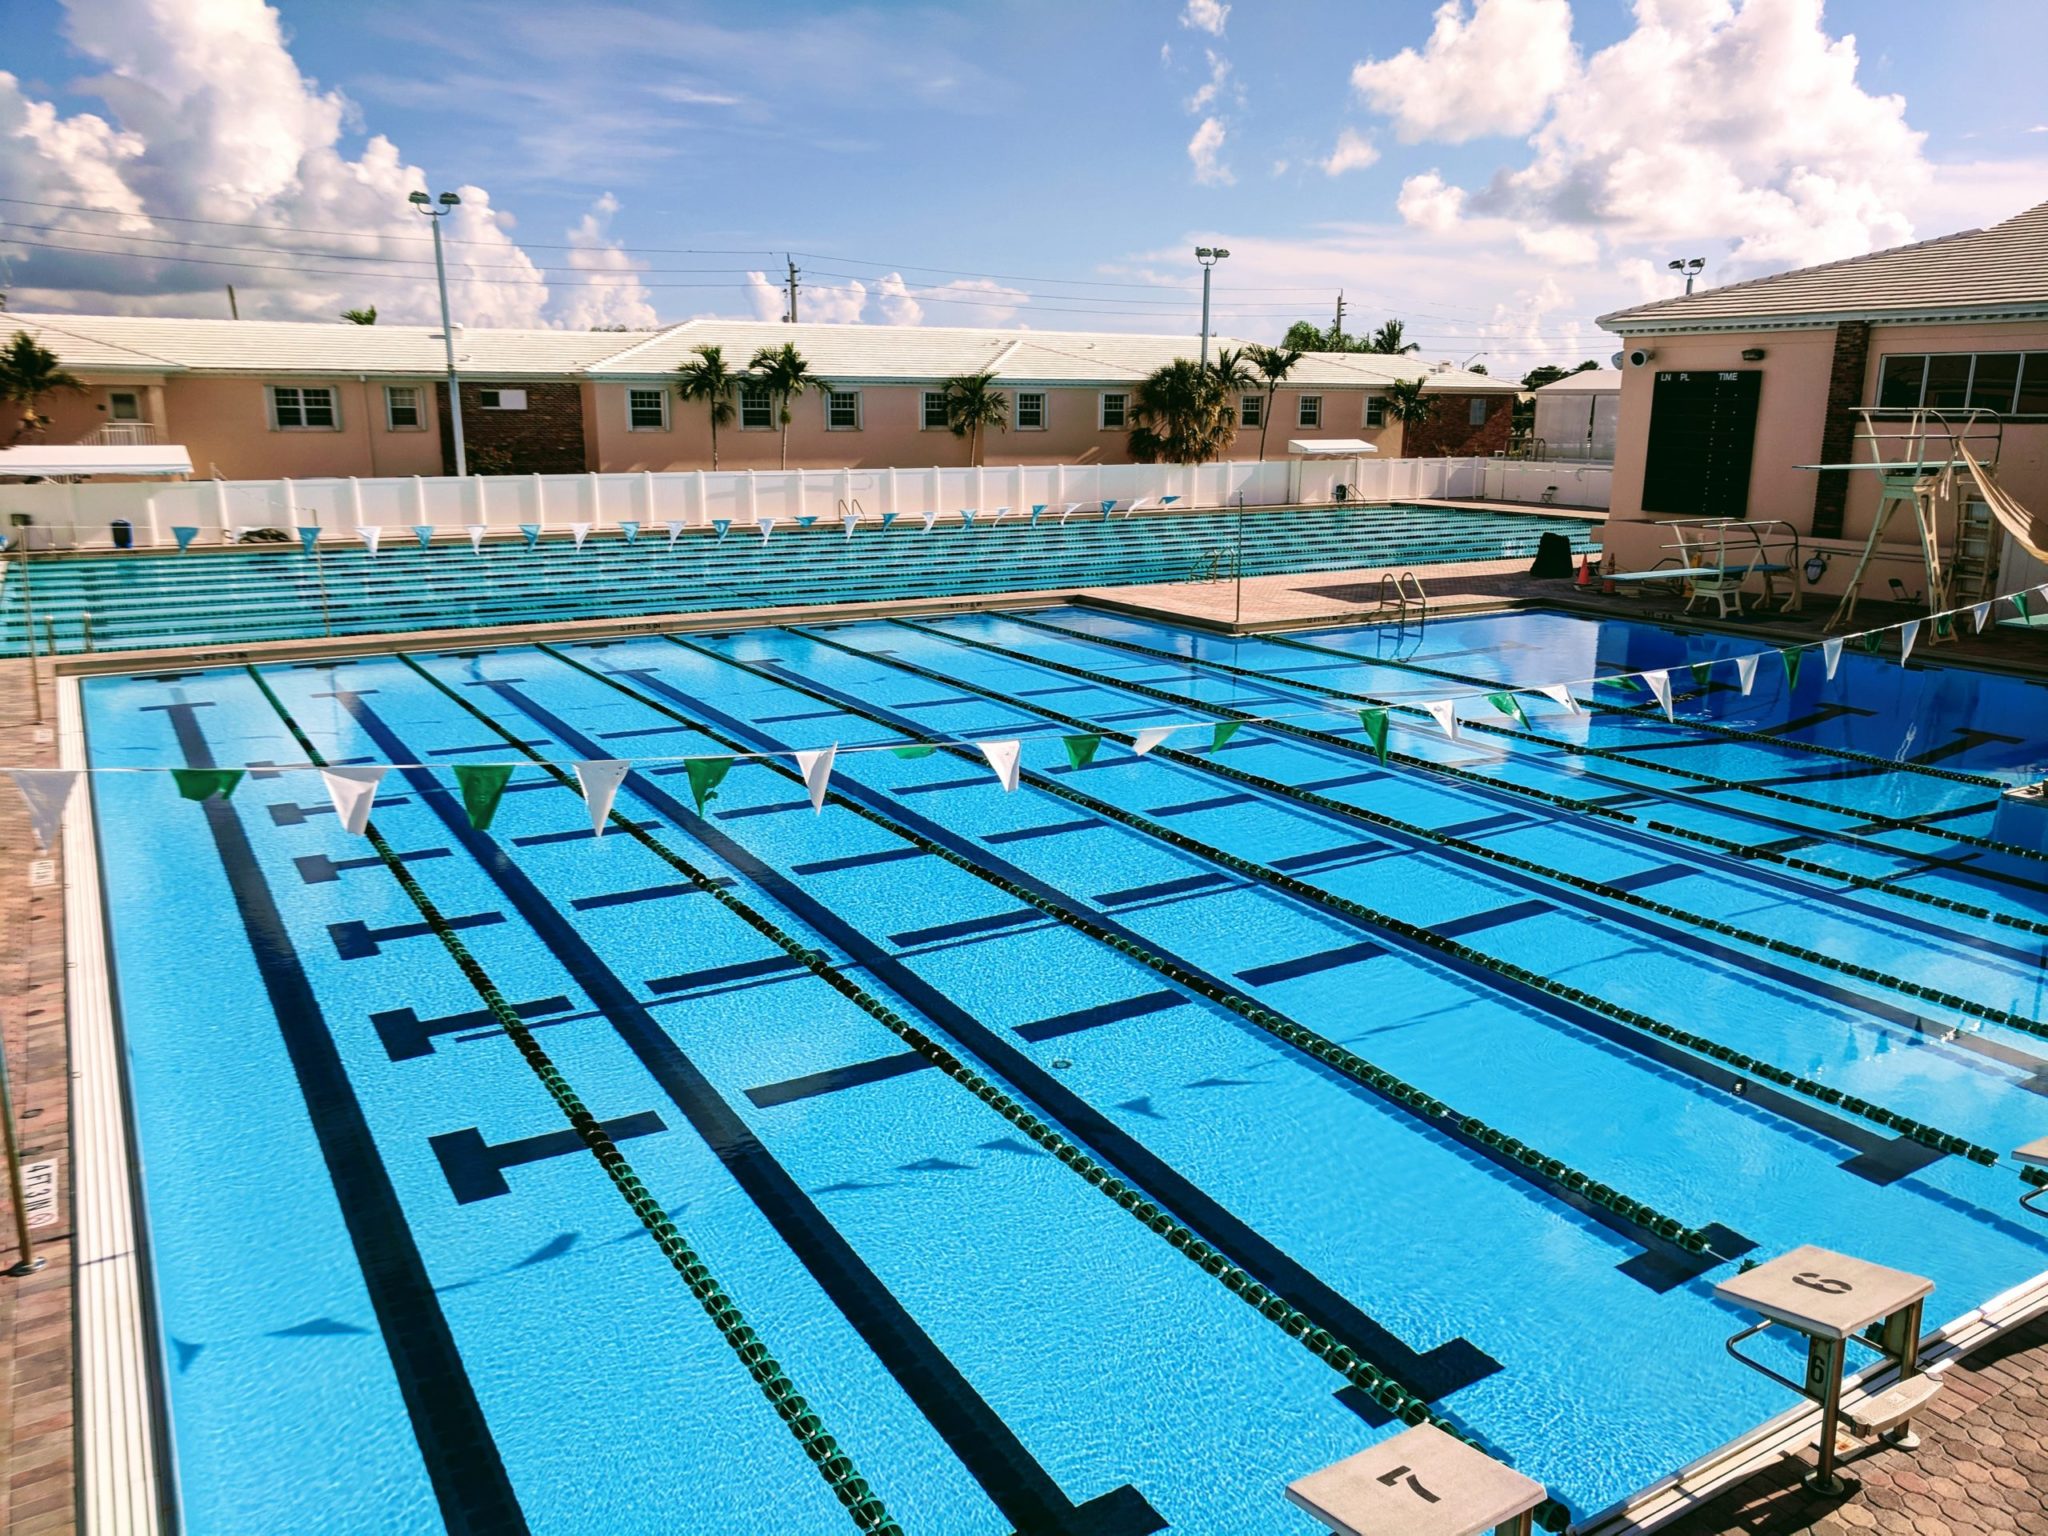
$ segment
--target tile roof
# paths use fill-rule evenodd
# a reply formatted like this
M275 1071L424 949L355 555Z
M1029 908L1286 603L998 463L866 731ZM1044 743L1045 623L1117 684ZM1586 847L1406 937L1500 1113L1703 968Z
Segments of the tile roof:
M1600 317L1601 326L1621 334L1647 334L1707 328L1734 329L1745 323L1814 323L1843 318L2048 316L2048 203L2043 203L1996 225L1623 310Z

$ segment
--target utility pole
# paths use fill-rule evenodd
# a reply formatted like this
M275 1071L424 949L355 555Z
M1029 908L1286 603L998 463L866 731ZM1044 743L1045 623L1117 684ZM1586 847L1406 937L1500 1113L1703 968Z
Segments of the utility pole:
M794 324L798 322L799 271L792 259L786 253L786 261L788 270L787 283L788 309L785 318L786 323Z
M1342 329L1342 324L1345 307L1345 301L1341 288L1336 299L1335 317L1331 334L1331 340L1334 345L1341 344L1343 334Z
M462 477L467 475L466 454L459 391L459 380L444 261L440 221L461 202L457 194L445 192L438 196L439 209L431 206L427 192L416 191L408 198L432 223L435 256L445 351L453 451L456 476Z
M226 290L231 312L231 319L239 320L238 306L234 286L230 284L226 286Z
M1208 348L1210 329L1210 292L1212 271L1215 263L1230 256L1227 249L1202 247L1196 249L1195 254L1203 269L1203 286L1200 363L1205 369L1208 361Z

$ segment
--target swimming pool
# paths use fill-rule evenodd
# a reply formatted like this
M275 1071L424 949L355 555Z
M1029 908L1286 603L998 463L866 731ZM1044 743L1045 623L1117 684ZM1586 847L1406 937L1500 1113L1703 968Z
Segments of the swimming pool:
M259 765L229 800L186 803L159 773L92 780L183 1511L191 1531L840 1531L892 1518L908 1533L1309 1531L1280 1487L1385 1435L1416 1399L1589 1514L1792 1401L1721 1354L1739 1319L1709 1294L1737 1261L1813 1241L1932 1275L1945 1318L2048 1269L2048 1231L2018 1211L2008 1149L2042 1132L2045 864L1990 845L1988 802L2045 770L2040 683L1849 653L1836 678L1762 671L1749 698L1720 669L1682 691L1676 725L1630 698L1446 737L1404 707L1455 692L1731 657L1753 642L1540 612L1238 640L1077 608L87 679L83 707L93 765ZM845 751L821 816L786 760L735 767L699 817L680 760L629 777L606 837L552 763L921 741L1024 740L1024 783L1006 796L974 749ZM384 781L375 849L339 826L308 759L435 764ZM471 829L443 764L523 761L487 834ZM1146 724L1259 717L1213 750L1205 728L1138 758L1121 742ZM1384 767L1351 713L1358 695L1397 705ZM1084 764L1059 737L1106 734Z
M1239 536L1235 513L1215 509L1105 519L1100 514L976 520L970 527L951 515L927 532L917 519L862 524L849 536L828 520L803 529L787 521L766 540L756 528L690 529L674 540L601 528L579 548L558 528L530 549L521 538L487 540L476 553L463 538L422 549L408 530L387 529L379 554L331 535L312 556L293 548L196 549L184 554L37 557L26 589L16 561L0 566L0 654L22 655L31 615L39 646L61 652L197 645L682 612L1218 578L1232 570ZM1531 557L1543 533L1562 533L1581 554L1597 545L1598 521L1575 515L1430 507L1348 505L1247 510L1243 531L1245 574Z

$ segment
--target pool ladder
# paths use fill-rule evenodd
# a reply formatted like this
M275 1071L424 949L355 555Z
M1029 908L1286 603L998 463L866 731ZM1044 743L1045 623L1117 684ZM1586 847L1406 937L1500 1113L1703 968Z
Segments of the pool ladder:
M841 498L836 501L835 517L843 524L846 518L850 516L858 521L865 521L865 514L858 500Z
M1411 605L1416 609L1419 623L1427 623L1430 600L1413 570L1404 570L1397 575L1390 572L1383 573L1378 590L1376 602L1367 617L1382 617L1392 608L1398 624L1406 626Z

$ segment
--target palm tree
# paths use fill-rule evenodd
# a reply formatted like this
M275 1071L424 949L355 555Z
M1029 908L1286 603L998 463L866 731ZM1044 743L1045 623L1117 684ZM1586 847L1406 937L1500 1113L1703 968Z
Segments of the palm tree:
M995 376L991 371L952 377L943 384L947 424L955 436L970 437L970 464L980 465L983 429L992 426L999 430L1008 430L1009 398L992 387Z
M1382 388L1382 396L1384 419L1405 425L1425 422L1435 414L1435 401L1423 392L1423 380L1419 378L1392 380Z
M1237 413L1229 398L1229 391L1215 367L1206 368L1193 359L1180 358L1158 370L1140 383L1135 390L1128 442L1133 458L1139 462L1203 463L1220 455L1235 434Z
M1404 342L1404 323L1398 319L1389 319L1373 333L1367 348L1371 353L1403 355L1421 351L1419 343Z
M1288 377L1303 355L1301 350L1286 346L1276 347L1256 344L1246 349L1250 362L1265 386L1264 407L1261 416L1260 459L1265 460L1267 434L1270 427L1278 385Z
M717 470L719 462L718 433L720 426L731 422L735 413L732 396L742 377L727 365L720 345L707 343L692 348L695 361L679 364L675 388L679 399L686 403L705 403L708 409L711 433L711 468Z
M789 401L813 387L822 387L822 381L810 372L809 364L792 344L786 342L780 347L761 347L750 362L750 374L778 400L781 441L780 467L786 469L788 431L792 418Z
M343 311L340 317L344 322L360 325L373 325L377 323L378 313L376 307L372 305L364 308L353 308Z
M40 396L58 390L83 394L87 385L60 366L58 358L24 331L17 331L0 353L0 400L20 408L21 413L10 440L18 442L23 436L45 429L50 423L35 408Z

